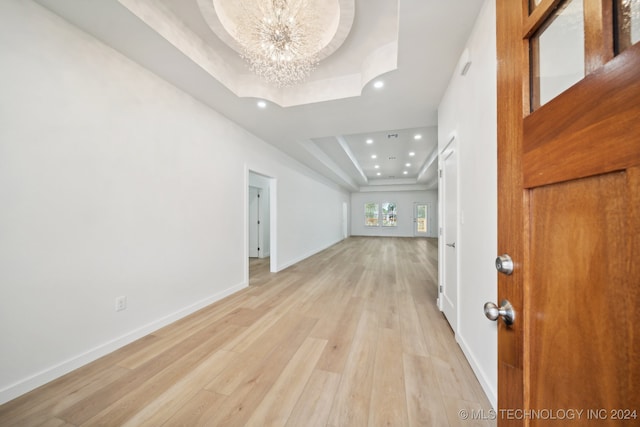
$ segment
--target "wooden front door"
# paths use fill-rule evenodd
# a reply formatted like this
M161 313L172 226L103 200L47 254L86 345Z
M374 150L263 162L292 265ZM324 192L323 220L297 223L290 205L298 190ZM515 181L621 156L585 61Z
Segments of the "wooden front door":
M584 52L584 75L558 94L550 97L544 92L555 82L544 78L540 47L541 35L568 6L565 0L497 0L499 212L498 250L511 256L516 268L511 276L499 274L498 300L510 300L516 313L515 323L509 327L499 320L499 368L498 425L640 425L640 43L631 43L619 27L624 21L622 6L629 0L570 0L581 3Z

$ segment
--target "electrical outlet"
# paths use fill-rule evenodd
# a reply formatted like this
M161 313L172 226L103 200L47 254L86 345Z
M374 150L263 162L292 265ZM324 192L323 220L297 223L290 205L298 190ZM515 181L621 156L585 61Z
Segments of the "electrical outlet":
M121 296L116 298L115 309L117 311L122 311L126 309L127 307L127 297L125 296Z

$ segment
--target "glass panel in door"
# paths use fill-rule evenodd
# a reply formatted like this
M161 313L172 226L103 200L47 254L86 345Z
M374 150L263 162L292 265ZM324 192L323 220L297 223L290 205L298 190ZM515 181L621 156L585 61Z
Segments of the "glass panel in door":
M529 11L531 12L540 4L542 0L529 0Z
M416 203L414 210L414 234L417 236L426 236L428 233L428 204L424 203Z
M531 40L531 84L532 106L533 110L543 105L585 77L585 41L584 8L582 0L569 0L562 3L558 9L550 16L545 24Z
M617 52L619 53L623 51L640 40L640 0L616 0L616 16L617 38L616 36Z

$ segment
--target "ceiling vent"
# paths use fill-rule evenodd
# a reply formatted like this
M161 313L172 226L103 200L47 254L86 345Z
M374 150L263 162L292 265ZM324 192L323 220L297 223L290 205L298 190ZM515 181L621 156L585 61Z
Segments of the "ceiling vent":
M470 54L469 50L468 48L464 50L462 55L459 61L460 67L460 74L465 77L468 72L471 65Z

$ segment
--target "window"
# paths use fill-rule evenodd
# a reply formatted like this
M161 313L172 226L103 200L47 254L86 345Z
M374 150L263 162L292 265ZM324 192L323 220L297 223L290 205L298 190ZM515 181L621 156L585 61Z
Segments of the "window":
M531 40L531 57L532 73L531 78L532 100L532 106L534 110L543 105L585 77L585 39L584 4L582 0L566 0L554 12Z
M377 203L365 203L365 226L370 227L375 227L379 226L379 208Z
M640 0L617 0L616 8L617 12L616 20L618 33L616 38L617 48L617 52L619 53L634 44L640 41Z
M382 205L382 227L393 227L397 226L397 207L396 203L390 202L383 202Z
M379 227L380 225L384 227L397 227L397 205L393 202L384 202L381 204L371 202L369 203L365 203L365 226L370 227ZM382 217L382 223L380 223L380 214Z

